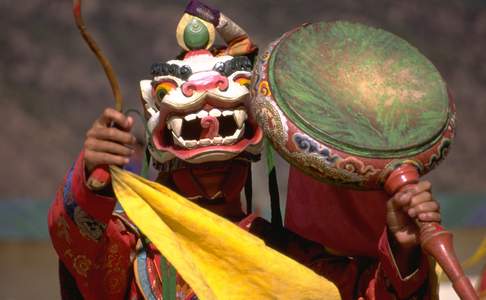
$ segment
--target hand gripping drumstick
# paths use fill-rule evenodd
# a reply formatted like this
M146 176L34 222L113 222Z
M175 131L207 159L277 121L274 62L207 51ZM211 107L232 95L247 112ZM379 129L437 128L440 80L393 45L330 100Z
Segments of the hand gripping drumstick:
M111 86L115 101L115 110L122 112L123 101L118 81L111 65L98 46L92 36L88 33L81 14L81 0L73 0L73 13L76 25L78 28L84 40L85 40L89 47L96 56L102 66ZM108 166L98 166L91 174L87 181L88 187L93 190L99 190L105 187L110 182L111 178L110 174L108 170Z

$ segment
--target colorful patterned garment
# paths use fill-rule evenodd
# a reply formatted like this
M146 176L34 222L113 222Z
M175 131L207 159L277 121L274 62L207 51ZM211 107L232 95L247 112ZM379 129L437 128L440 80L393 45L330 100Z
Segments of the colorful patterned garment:
M95 194L86 188L81 156L66 177L65 182L58 193L49 214L49 227L52 240L60 259L60 274L63 299L174 299L169 297L174 288L176 300L188 300L197 299L192 290L159 253L138 231L124 215L113 213L115 199ZM258 218L251 223L250 232L262 238L271 247L302 263L333 282L339 287L342 299L390 299L415 297L419 299L430 299L427 282L428 262L423 254L418 270L403 279L397 270L390 252L386 233L377 240L373 238L369 242L379 246L375 255L342 256L333 254L319 243L307 240L288 230L273 226L264 220ZM342 232L335 232L334 240L348 240ZM384 223L379 226L384 229Z
M112 214L115 207L115 199L92 193L85 185L83 166L80 158L66 176L64 185L60 188L49 214L49 227L52 240L60 259L60 271L61 291L63 299L161 299L162 265L162 260L159 253L148 243L142 243L143 238L135 227L131 225L121 214ZM194 295L181 278L177 276L176 283L176 293L178 300L186 300L193 299Z
M150 243L149 243L137 249L137 255L133 262L133 268L130 275L130 285L126 296L120 299L128 299L132 300L141 299L198 300L198 298L187 284L171 266ZM61 286L62 299L91 299L83 296L77 287L75 278L69 272L61 261L59 271ZM166 281L166 285L162 284ZM170 277L174 278L171 281Z
M52 241L60 259L60 278L62 299L150 299L193 300L197 299L195 293L160 253L151 242L147 240L124 214L114 212L116 199L95 194L86 187L84 175L83 156L81 154L74 166L68 173L50 210L49 217L49 228ZM246 229L251 228L251 221L256 217L252 215L240 221L240 226Z

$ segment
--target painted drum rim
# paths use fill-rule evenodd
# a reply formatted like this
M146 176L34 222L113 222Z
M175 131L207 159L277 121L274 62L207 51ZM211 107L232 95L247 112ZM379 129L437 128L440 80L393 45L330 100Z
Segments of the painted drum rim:
M287 36L301 27L297 27L283 35L268 46L259 57L254 69L251 88L252 97L250 106L253 114L274 148L290 163L306 174L318 180L325 182L350 188L366 190L375 189L382 189L383 184L389 173L402 164L413 164L422 176L436 167L447 156L455 134L456 118L454 101L448 89L449 99L449 110L448 119L439 137L424 151L414 156L397 156L379 159L355 155L335 148L331 145L322 143L314 140L287 120L287 116L281 111L272 95L268 80L268 61L274 48ZM297 149L295 141L296 136L301 136L316 144L312 147Z
M303 128L314 138L339 150L359 156L372 158L378 156L384 158L409 157L420 153L428 149L440 140L447 128L448 121L453 117L454 112L449 109L443 119L442 126L436 129L435 134L431 134L431 138L420 143L398 150L387 150L371 149L354 145L337 140L328 134L322 140L322 133L315 130L315 126L301 117L296 111L289 107L287 101L283 101L279 90L276 86L274 76L272 69L280 47L286 39L298 31L305 30L306 27L312 27L324 24L331 27L341 23L359 26L372 30L377 30L376 28L356 23L338 21L336 22L319 22L311 24L304 24L285 34L277 41L268 61L267 73L269 88L283 113L288 117L290 110L293 114L292 121L300 124L299 128ZM435 67L427 58L406 41L391 33L378 29L385 32L393 37L403 41L416 51L433 68L440 78L444 89L443 93L447 93L447 89L444 81Z

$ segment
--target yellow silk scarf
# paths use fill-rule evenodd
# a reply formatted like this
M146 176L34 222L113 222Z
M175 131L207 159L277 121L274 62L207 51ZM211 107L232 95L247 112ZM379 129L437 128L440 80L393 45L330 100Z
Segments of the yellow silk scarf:
M200 207L169 189L161 185L115 167L110 167L112 176L113 187L118 200L129 217L154 244L192 288L201 300L220 299L224 300L271 299L287 300L341 299L338 291L334 284L293 260L266 246L263 241L240 228L234 224Z

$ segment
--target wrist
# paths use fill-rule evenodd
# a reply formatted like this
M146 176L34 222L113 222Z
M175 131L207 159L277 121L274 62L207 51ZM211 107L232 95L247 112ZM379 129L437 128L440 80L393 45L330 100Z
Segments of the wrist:
M419 244L412 240L408 241L401 241L399 233L393 233L388 230L388 237L390 248L394 258L399 271L403 278L414 272L418 268L419 264L419 260L421 253L421 249Z

